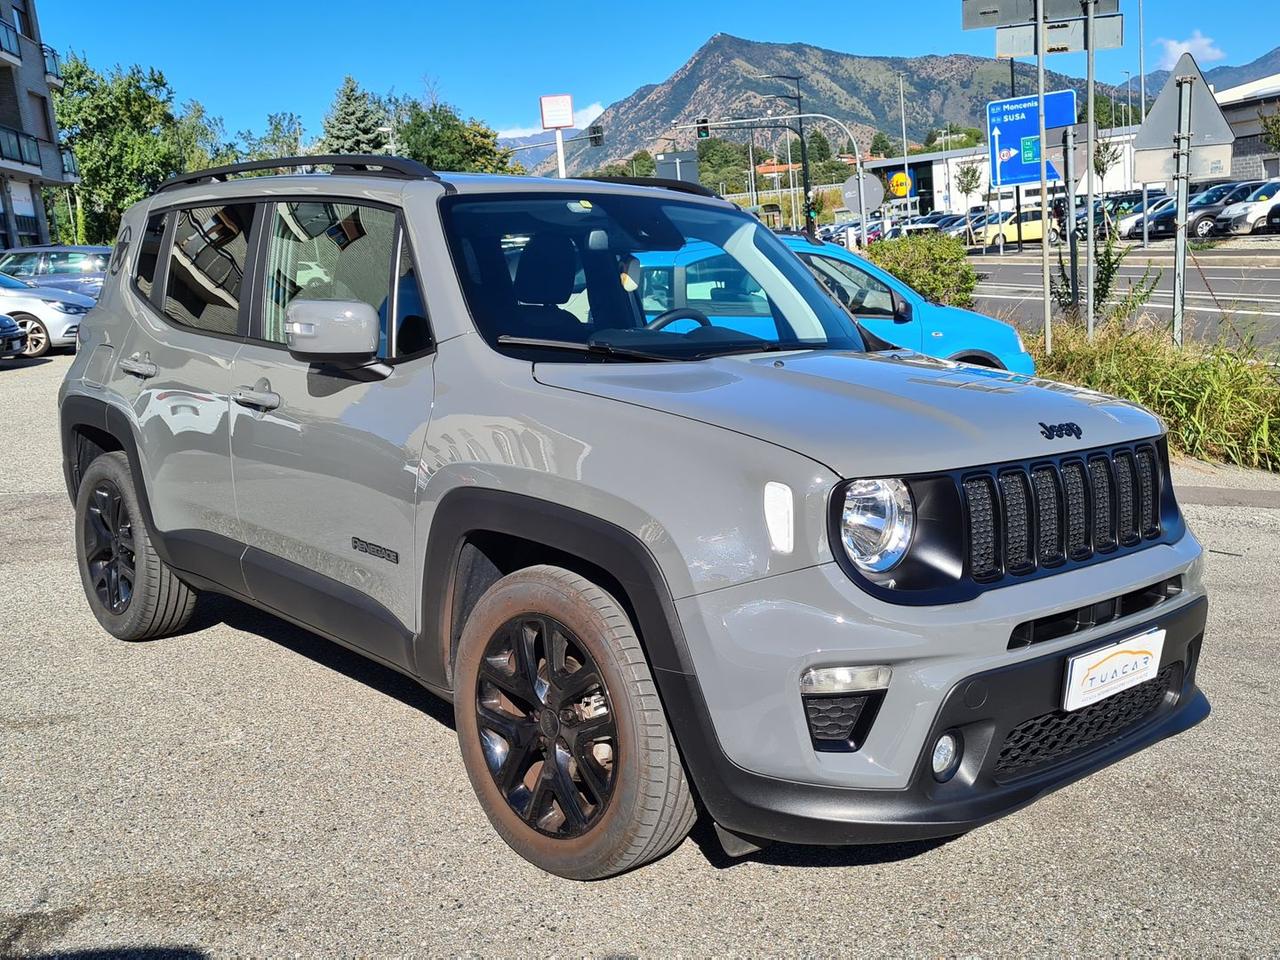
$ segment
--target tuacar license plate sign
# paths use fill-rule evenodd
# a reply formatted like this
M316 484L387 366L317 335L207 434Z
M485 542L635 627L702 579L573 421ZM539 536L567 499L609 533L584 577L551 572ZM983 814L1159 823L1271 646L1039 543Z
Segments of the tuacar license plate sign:
M1159 629L1070 658L1067 664L1066 689L1064 697L1064 710L1071 712L1100 701L1156 677L1159 668L1166 631Z

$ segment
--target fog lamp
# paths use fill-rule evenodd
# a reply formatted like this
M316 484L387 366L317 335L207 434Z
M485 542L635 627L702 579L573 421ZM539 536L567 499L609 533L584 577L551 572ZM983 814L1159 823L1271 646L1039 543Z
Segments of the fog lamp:
M944 782L950 779L958 768L961 750L959 738L956 734L948 732L944 734L936 741L932 755L932 770L935 777L939 782Z

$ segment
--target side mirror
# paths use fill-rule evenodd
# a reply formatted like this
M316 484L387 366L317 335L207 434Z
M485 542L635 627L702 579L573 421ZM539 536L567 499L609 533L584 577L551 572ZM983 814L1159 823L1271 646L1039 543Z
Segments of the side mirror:
M913 318L913 311L911 303L904 299L900 298L895 298L894 321L896 323L903 324L911 322Z
M295 299L287 306L285 330L287 347L293 357L302 361L359 364L373 360L377 354L380 332L378 313L368 304L360 301Z

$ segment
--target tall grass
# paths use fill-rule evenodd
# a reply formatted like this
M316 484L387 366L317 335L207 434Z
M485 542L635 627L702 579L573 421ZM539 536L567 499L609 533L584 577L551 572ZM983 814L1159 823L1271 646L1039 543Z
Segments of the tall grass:
M1045 356L1043 336L1032 344L1039 374L1050 379L1077 384L1140 403L1155 412L1166 422L1171 447L1193 457L1280 471L1280 371L1275 354L1258 349L1251 341L1200 343L1188 342L1182 349L1172 345L1167 327L1124 329L1118 324L1105 324L1089 343L1082 328L1070 323L1054 326L1053 355Z

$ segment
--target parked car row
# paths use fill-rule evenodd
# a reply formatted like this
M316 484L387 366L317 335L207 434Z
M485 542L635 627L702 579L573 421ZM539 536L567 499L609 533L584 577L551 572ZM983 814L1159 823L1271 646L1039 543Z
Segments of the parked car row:
M81 319L96 303L111 258L111 247L41 245L0 251L0 360L16 357L38 358L55 349L69 348L75 345Z

